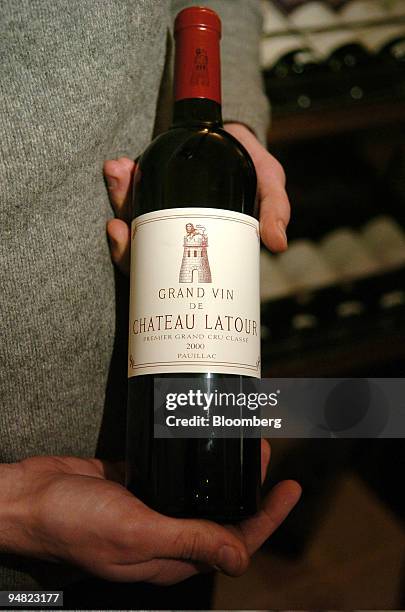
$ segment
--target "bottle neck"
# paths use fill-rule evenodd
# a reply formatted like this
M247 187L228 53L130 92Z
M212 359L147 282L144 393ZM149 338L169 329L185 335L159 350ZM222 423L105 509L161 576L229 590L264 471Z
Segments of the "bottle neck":
M218 127L223 127L221 105L214 101L207 98L186 98L181 100L177 100L174 104L172 125L175 127L181 125L193 126Z
M219 47L220 33L208 27L200 27L195 25L179 29L175 34L176 44L174 79L174 102L173 125L185 124L190 125L222 125L221 102L220 52Z

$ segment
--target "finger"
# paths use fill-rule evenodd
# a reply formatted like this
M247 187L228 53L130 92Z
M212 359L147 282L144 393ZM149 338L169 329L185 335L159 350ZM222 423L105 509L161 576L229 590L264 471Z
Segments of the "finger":
M120 484L123 484L125 479L125 466L124 462L113 462L101 460L93 458L86 459L77 457L48 457L49 461L52 461L54 466L59 470L72 474L84 476L89 476L104 479L111 480Z
M283 168L276 158L269 153L259 142L252 132L240 124L226 124L225 129L238 139L245 147L251 156L256 170L258 185L258 193L260 204L260 229L263 242L274 252L284 251L287 247L286 229L290 218L290 204L285 188L285 174Z
M119 484L124 485L125 483L125 461L113 462L101 460L93 460L99 462L100 466L100 470L102 474L105 479L110 480Z
M258 191L260 202L260 228L262 240L268 248L274 252L278 252L286 250L287 246L287 239L286 230L290 217L290 205L287 193L285 189L285 176L282 167L276 159L268 153L260 161L257 166L258 186Z
M237 531L243 539L249 553L252 554L268 539L285 519L298 501L301 495L301 487L296 481L288 480L279 483L273 488L266 498L260 511L254 516L244 521L238 526Z
M145 524L143 535L148 543L148 554L153 558L168 558L205 564L209 566L218 568L228 575L237 576L242 574L246 569L249 563L249 558L246 548L241 540L234 534L224 527L213 522L202 520L183 520L169 518L154 512L154 519Z
M126 582L143 581L157 585L165 586L175 584L199 573L207 573L212 572L214 568L201 564L185 561L169 559L152 559L152 560L140 563L125 565L115 565L104 571L102 577L106 578L113 581Z
M298 483L291 481L285 481L276 485L268 497L260 513L254 517L245 521L237 528L230 528L246 545L250 554L254 553L282 522L297 502L301 493ZM218 559L218 555L204 555L204 560L199 562L176 559L158 558L131 566L119 567L119 580L146 580L155 584L167 585L176 583L198 573L219 569L230 575L240 575L241 571L237 573L227 571L224 565L213 561ZM204 521L176 521L176 523L202 524L206 527L211 527L211 523ZM270 446L266 443L262 445L263 453L269 457ZM185 547L189 551L193 545L190 537ZM160 542L158 554L162 557L162 548ZM192 553L193 557L201 557L201 555ZM198 545L193 547L196 552ZM183 554L188 557L189 552Z
M271 452L271 448L269 442L265 439L261 439L261 475L262 485L265 480L270 460Z
M111 255L113 261L123 273L127 275L129 274L130 257L130 228L125 222L119 219L111 219L107 225L107 234L109 239Z
M272 192L271 196L267 196L261 200L260 229L261 238L264 244L274 253L285 251L288 247L287 228L290 213L286 213L289 209L288 199L285 193L278 193Z
M112 204L117 217L121 219L128 220L129 214L129 198L133 175L135 167L135 162L126 157L122 157L117 160L109 160L104 163L104 172Z

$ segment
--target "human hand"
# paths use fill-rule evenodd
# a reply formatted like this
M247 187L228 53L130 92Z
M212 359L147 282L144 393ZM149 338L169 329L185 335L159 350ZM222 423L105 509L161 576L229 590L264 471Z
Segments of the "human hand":
M242 124L233 123L225 125L225 129L241 142L251 156L255 166L258 180L258 192L260 208L260 231L263 242L272 252L280 252L286 250L287 246L286 228L290 217L290 207L288 198L285 188L285 175L281 165L260 143L251 131ZM107 231L109 239L112 259L122 272L128 275L129 267L129 257L130 235L128 212L128 196L136 163L127 158L123 157L117 160L107 160L104 165L104 171L116 217L107 224Z
M0 498L0 551L55 561L67 562L105 579L115 581L145 581L157 584L173 584L199 572L215 568L233 576L240 575L246 569L250 556L271 534L285 518L300 496L300 487L294 481L285 481L276 485L264 501L263 506L258 514L237 526L227 527L203 520L169 518L151 510L122 486L119 466L93 459L83 459L68 457L34 457L15 464L0 466L1 493ZM262 468L264 473L269 460L269 444L262 443Z

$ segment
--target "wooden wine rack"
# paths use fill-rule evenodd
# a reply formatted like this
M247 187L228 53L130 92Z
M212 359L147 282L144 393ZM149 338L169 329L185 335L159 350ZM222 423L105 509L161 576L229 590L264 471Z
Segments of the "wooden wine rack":
M331 136L348 132L388 128L392 126L402 126L405 130L405 100L389 101L382 102L364 103L354 103L346 107L335 108L327 108L284 114L274 114L268 133L268 142L270 149L306 140Z

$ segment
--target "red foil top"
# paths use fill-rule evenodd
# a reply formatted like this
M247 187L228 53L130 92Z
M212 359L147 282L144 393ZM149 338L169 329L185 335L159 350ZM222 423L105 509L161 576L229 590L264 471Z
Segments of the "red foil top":
M219 43L221 35L221 20L213 10L203 7L190 7L183 10L177 15L174 28L176 43L174 94L176 101L188 98L207 98L221 104L221 89Z

